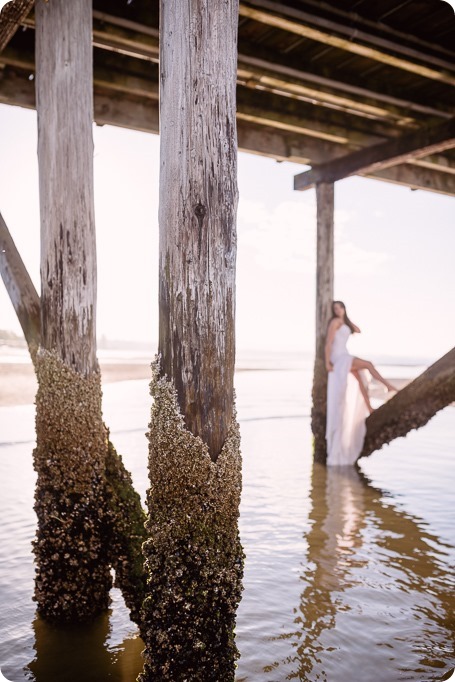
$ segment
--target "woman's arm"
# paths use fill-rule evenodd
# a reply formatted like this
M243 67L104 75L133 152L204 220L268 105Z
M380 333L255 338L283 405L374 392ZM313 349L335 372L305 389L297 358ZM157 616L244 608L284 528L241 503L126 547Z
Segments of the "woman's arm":
M325 363L327 371L329 372L333 370L333 365L330 360L331 349L336 331L341 325L341 321L333 318L329 324L326 341L325 348Z

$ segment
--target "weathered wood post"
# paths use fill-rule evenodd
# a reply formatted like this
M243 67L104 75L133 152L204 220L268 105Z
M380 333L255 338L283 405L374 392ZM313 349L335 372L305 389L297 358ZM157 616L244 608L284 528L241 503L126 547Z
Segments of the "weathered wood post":
M176 0L162 0L160 8L160 134L161 138L160 177L160 314L159 357L151 387L155 399L150 427L150 489L148 497L150 538L144 547L149 575L148 596L144 604L146 653L142 682L154 680L233 680L237 653L234 640L235 612L240 599L243 556L238 534L238 513L241 484L241 464L233 395L237 183L235 103L238 8L238 0L195 0L189 4Z
M331 314L331 307L333 299L334 281L334 183L316 183L317 212L317 263L316 286L316 339L314 372L312 396L312 429L314 440L314 461L325 463L327 455L325 434L326 426L327 384L327 373L325 365L325 345L327 329Z
M38 527L35 549L37 568L35 595L39 610L45 617L59 621L88 619L107 607L111 582L107 548L102 541L107 512L101 496L107 451L107 436L101 414L101 387L96 354L95 320L96 300L96 263L93 186L92 15L92 0L36 2L36 80L41 228L41 347L37 354L36 445L33 462L38 475L35 499Z

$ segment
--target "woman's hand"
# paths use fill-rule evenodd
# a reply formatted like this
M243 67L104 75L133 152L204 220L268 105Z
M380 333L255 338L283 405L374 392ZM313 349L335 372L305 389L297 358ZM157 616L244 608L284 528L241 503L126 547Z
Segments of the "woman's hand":
M327 362L326 364L326 368L327 372L329 372L333 371L333 363L331 362Z

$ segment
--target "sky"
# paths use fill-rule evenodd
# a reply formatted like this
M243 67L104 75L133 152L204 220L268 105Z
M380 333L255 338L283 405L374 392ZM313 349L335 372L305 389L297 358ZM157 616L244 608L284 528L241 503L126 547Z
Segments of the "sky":
M335 183L335 298L345 301L350 318L363 330L351 340L351 352L361 357L395 356L435 360L453 347L455 336L455 199L355 176ZM314 351L316 229L315 191L294 192L293 177L306 167L239 152L238 182L239 186L236 329L238 350ZM94 125L95 209L97 237L98 283L97 337L156 343L158 335L158 224L159 136L124 129ZM36 112L0 104L0 210L39 293L39 214ZM0 281L0 329L22 332L4 287Z

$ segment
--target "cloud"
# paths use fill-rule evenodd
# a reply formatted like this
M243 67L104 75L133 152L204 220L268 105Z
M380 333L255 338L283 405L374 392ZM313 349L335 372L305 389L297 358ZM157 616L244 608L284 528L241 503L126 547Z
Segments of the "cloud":
M239 203L238 222L238 244L239 264L244 258L250 270L253 264L267 272L286 273L314 274L316 266L316 209L314 201L284 201L269 210L263 202L253 201L241 198ZM364 248L354 243L349 236L349 225L355 222L355 214L339 208L335 213L335 266L338 273L369 274L378 270L390 258L386 253Z
M315 217L314 210L308 205L290 201L282 202L269 211L263 203L241 199L239 205L238 228L239 259L245 254L249 259L253 259L256 265L268 271L308 272L314 270L315 235L314 231Z
M336 272L342 274L369 275L379 271L382 265L390 259L389 255L383 252L377 252L364 249L351 242L343 241L338 242L336 241L335 252L336 256L335 261L335 268Z

